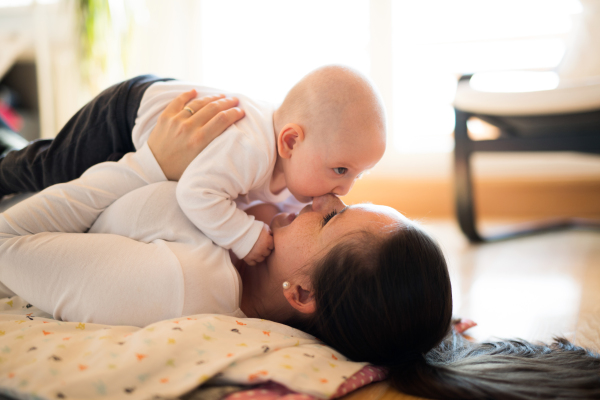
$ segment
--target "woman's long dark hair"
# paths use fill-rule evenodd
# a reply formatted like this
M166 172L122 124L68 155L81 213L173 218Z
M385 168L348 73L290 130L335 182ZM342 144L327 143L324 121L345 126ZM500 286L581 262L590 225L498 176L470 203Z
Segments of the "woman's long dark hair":
M438 245L415 224L407 221L385 236L363 231L347 237L317 262L311 277L318 311L308 320L289 321L297 327L311 333L352 360L365 361L388 368L391 382L399 391L418 396L440 399L520 399L543 398L585 399L600 398L600 360L597 355L561 339L549 346L514 340L494 343L472 343L453 333L451 326L452 302L451 285L445 259Z
M522 340L508 340L486 343L476 343L470 342L460 335L452 332L444 341L426 354L422 361L409 368L390 370L392 382L400 391L424 397L450 399L506 399L517 400L540 399L600 399L600 356L591 351L574 345L564 338L556 338L553 344L535 344Z

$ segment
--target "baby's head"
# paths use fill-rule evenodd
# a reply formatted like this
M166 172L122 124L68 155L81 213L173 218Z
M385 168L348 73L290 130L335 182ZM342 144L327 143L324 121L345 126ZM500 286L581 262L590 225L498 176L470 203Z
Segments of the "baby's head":
M347 67L335 66L326 66L309 73L289 91L281 106L275 111L274 122L280 166L283 170L287 187L298 200L303 201L329 193L344 195L349 192L355 180L365 171L373 167L381 158L385 150L386 140L385 113L380 99L371 83L360 73Z

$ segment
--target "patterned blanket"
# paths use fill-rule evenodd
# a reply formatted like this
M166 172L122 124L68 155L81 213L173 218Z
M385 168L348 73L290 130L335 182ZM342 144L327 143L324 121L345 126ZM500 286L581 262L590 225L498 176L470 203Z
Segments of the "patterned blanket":
M271 395L277 390L304 394L308 397L325 398L337 397L371 382L383 378L381 370L347 360L344 356L305 333L284 325L260 319L243 319L217 315L199 315L162 321L142 328L58 321L18 297L0 299L0 392L16 398L69 399L140 399L177 398L204 384L263 385L262 390ZM248 392L237 394L246 398Z

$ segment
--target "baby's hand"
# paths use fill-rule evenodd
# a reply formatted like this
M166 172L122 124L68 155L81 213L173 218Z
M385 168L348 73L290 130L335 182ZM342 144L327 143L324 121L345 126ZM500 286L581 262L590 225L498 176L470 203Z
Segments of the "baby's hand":
M259 237L257 241L254 245L249 253L243 259L248 265L253 266L265 260L271 253L274 247L273 238L269 226L266 224L264 224Z

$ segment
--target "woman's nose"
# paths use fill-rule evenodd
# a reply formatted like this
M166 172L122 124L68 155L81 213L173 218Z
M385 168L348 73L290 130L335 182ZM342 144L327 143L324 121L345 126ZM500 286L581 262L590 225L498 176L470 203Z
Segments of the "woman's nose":
M322 212L324 211L329 212L335 209L335 210L339 211L341 209L345 206L343 202L336 196L332 194L325 194L327 195L320 196L313 198L312 210L318 212Z

